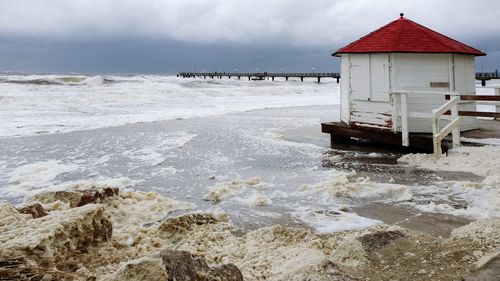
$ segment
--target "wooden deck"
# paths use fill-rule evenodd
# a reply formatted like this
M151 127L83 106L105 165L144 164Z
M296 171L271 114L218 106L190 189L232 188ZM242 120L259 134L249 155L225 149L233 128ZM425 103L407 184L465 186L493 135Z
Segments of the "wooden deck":
M410 145L408 148L403 147L401 133L395 133L389 130L386 130L349 125L339 122L328 122L321 124L322 132L330 134L332 143L353 142L353 138L367 140L377 143L384 144L399 149L406 149L430 152L433 152L433 145L432 134L428 133L409 133ZM470 139L500 138L500 121L479 119L479 129L460 133L461 136ZM446 138L443 142L444 147L451 147L451 138ZM473 145L478 143L470 142L463 142L461 143Z
M400 132L397 133L387 130L349 125L339 122L328 122L321 124L322 132L330 134L332 143L339 142L349 142L353 141L352 138L359 139L368 140L378 143L390 145L399 148L403 148L402 140L402 136ZM409 133L410 145L409 149L428 151L432 152L433 144L432 135L423 133L416 134L414 133Z

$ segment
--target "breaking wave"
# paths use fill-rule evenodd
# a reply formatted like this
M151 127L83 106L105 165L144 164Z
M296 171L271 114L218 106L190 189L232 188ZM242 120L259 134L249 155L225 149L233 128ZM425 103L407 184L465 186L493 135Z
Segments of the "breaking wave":
M25 76L3 77L0 78L0 83L21 84L44 85L59 85L76 86L87 85L92 86L122 82L126 82L124 81L118 80L111 78L98 75L96 76L35 76ZM130 83L130 80L125 81Z

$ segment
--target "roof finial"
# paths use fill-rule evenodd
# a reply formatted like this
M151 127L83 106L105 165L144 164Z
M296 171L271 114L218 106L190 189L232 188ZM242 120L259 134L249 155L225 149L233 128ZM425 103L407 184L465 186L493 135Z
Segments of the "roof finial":
M400 13L400 17L403 18L404 14L405 13Z

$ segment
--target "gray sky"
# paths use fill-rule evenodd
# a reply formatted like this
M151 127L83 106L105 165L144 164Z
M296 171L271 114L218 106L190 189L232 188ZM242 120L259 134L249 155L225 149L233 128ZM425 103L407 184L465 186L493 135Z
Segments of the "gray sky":
M477 0L473 1L456 1L318 0L105 0L0 0L0 70L48 72L111 72L134 73L171 73L185 69L234 71L277 70L283 68L290 71L334 71L338 70L338 59L330 57L330 53L393 20L402 12L410 19L465 43L487 52L488 56L477 60L477 69L493 70L500 67L500 1Z

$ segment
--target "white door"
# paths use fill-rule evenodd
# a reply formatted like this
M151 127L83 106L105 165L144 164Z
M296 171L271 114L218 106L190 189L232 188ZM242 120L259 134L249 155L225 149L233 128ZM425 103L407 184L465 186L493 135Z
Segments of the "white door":
M350 81L351 91L351 99L354 100L368 101L370 97L370 75L369 54L350 54L351 62Z
M370 57L370 101L386 102L390 102L389 91L389 54L371 54Z

